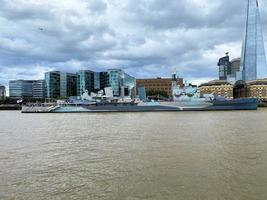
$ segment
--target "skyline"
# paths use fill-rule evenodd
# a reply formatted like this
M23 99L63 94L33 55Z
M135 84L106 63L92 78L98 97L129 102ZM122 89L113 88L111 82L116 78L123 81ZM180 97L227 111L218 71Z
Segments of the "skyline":
M68 0L63 3L58 3L61 1L50 0L45 3L38 1L3 0L3 5L0 9L0 24L3 28L0 34L0 51L2 59L0 61L0 84L8 85L8 80L15 79L41 79L45 71L58 70L72 72L82 69L91 69L95 71L100 71L115 67L122 68L128 73L139 78L156 77L160 76L164 77L169 76L177 69L180 75L191 82L198 84L217 77L218 71L216 64L219 57L229 50L231 58L240 57L242 41L245 27L245 20L246 2L239 0L234 2L218 0L214 1L208 0L201 2L195 1L171 1L167 6L162 0L152 1L139 1L135 3L119 0L108 2L104 0L99 1ZM259 0L263 28L264 38L266 49L267 4Z

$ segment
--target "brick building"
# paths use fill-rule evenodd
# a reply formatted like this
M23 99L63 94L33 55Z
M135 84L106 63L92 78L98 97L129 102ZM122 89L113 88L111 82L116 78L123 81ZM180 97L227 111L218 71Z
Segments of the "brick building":
M139 86L144 86L145 88L147 93L154 92L162 92L166 93L168 97L171 97L172 95L172 82L175 80L180 87L183 87L183 79L181 78L176 78L174 75L174 78L167 78L143 79L138 79L136 80L137 88L141 87Z
M200 90L200 94L202 97L206 94L212 94L215 96L219 96L224 97L228 99L233 99L233 88L234 88L232 84L224 80L215 80L207 83L202 84L199 86Z

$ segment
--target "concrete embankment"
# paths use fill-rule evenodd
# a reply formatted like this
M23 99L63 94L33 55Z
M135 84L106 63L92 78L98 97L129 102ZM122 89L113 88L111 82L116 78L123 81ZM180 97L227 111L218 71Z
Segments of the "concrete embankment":
M1 104L0 106L0 110L21 110L21 105L15 104Z
M57 107L52 106L48 107L49 106L23 106L21 112L24 113L48 113L52 111L52 110L56 108Z
M260 102L259 107L267 107L267 102L266 101L264 102Z

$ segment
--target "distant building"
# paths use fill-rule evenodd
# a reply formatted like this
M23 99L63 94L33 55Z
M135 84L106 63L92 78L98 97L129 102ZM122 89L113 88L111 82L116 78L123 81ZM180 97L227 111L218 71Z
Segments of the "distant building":
M200 94L202 97L206 94L212 94L215 96L219 96L224 97L230 99L234 98L233 97L233 85L225 80L216 80L206 83L202 84L199 86L200 90Z
M78 96L82 95L85 90L87 90L89 94L92 92L94 92L95 88L94 76L95 76L93 71L87 70L82 70L78 72L77 73L77 94Z
M105 88L110 86L109 81L109 76L108 72L94 72L94 88L95 92L99 91L100 90L104 90Z
M94 72L94 91L99 91L101 89L100 82L100 72Z
M113 91L113 95L118 97L121 96L121 97L128 96L135 96L136 91L136 79L133 77L127 74L121 69L110 69L109 71L108 69L109 80L109 84Z
M265 79L261 79L244 82L245 81L239 81L235 84L234 89L234 97L237 98L258 98L260 101L267 102L267 78Z
M46 72L45 75L45 82L46 94L46 98L67 98L71 96L76 96L77 94L77 78L76 74L69 73L57 71L54 71L50 72Z
M128 96L135 95L135 89L136 85L135 78L127 74L121 69L112 69L105 72L96 72L89 70L81 70L74 74L57 71L54 71L45 73L45 82L47 98L66 98L72 96L80 96L87 90L89 94L92 92L98 92L99 90L103 90L108 87L111 87L115 96Z
M142 85L137 88L138 90L139 99L142 101L146 101L147 99L146 90L145 86Z
M233 84L239 79L236 77L239 77L241 72L240 71L240 66L241 62L240 58L234 58L236 59L232 59L230 62L230 70L228 70L227 78L226 80L231 83Z
M77 73L77 95L80 96L86 89L90 95L91 92L96 92L100 90L104 90L105 87L109 87L109 76L108 72L94 72L90 70L82 70L78 72Z
M219 59L218 64L217 64L219 68L219 80L226 80L231 83L233 84L239 79L236 77L239 77L241 72L240 71L241 59L239 58L232 59L230 62L229 52L225 54L227 55Z
M110 87L109 73L107 72L98 72L99 74L99 81L100 89L102 90L107 87ZM95 87L96 89L96 84Z
M33 81L29 80L14 80L9 82L9 93L10 97L19 98L25 97L29 97L29 98L33 97L33 92L32 87Z
M60 72L58 71L55 71L51 72L46 72L45 75L45 80L46 94L46 98L59 98L60 96Z
M262 26L260 16L259 5L258 0L247 0L246 20L245 35L243 42L242 52L241 59L241 72L239 77L237 77L237 80L249 81L259 79L267 78L267 66L265 53L264 42L262 31Z
M231 75L231 68L229 58L228 52L225 57L220 58L218 63L219 71L219 80L227 80L227 77L230 73Z
M77 94L77 78L76 74L63 72L60 72L60 97L67 98L71 96L76 96Z
M45 81L43 80L35 80L37 81L33 81L33 86L32 84L33 92L33 98L36 98L41 99L45 98Z
M44 80L13 80L9 82L9 93L10 97L15 98L43 98L45 93Z
M6 90L5 86L1 85L0 86L0 100L4 100L6 96Z
M137 79L137 88L139 88L143 86L145 87L147 94L155 92L163 93L167 93L165 94L169 97L173 96L172 95L172 85L173 81L176 81L177 85L181 87L183 87L183 79L181 78L176 78L176 76L172 78L167 78L143 79Z
M235 58L236 59L232 59L230 62L231 72L230 76L232 77L236 77L236 73L240 72L241 59L239 58Z

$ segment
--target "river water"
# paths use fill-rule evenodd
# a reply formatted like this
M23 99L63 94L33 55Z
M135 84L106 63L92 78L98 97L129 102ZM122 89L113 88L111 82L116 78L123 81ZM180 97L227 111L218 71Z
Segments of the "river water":
M47 199L52 200L56 199L129 200L239 200L267 200L267 109L262 109L258 111L222 112L143 113L107 114L22 114L16 111L0 111L0 199L15 200Z

